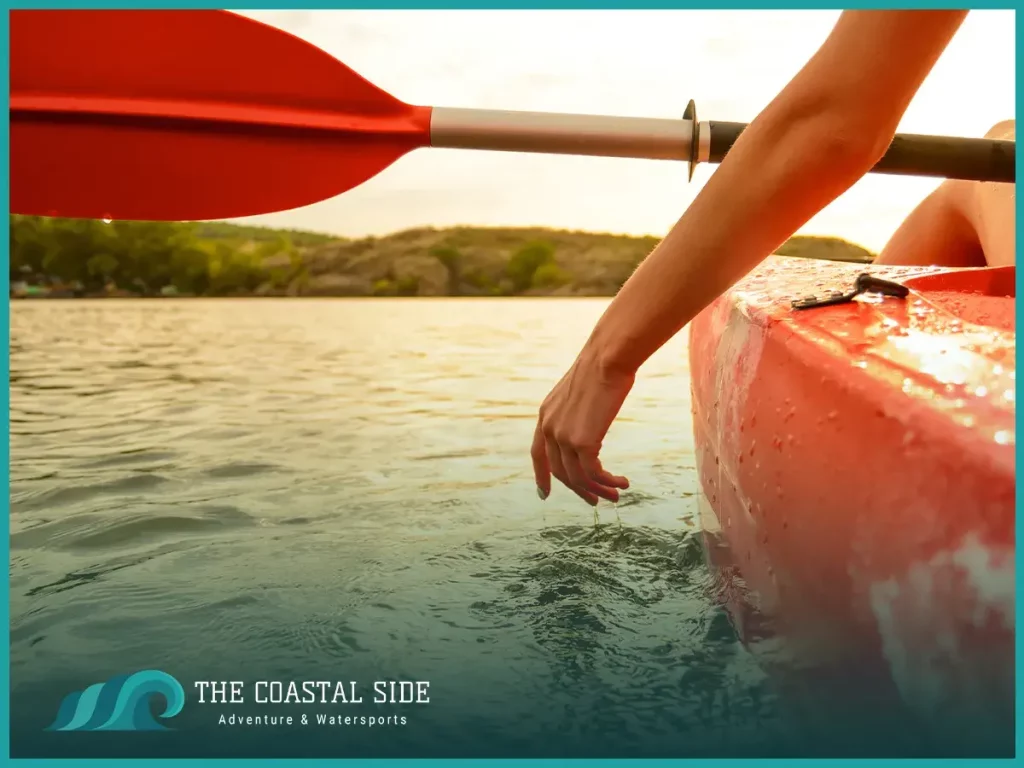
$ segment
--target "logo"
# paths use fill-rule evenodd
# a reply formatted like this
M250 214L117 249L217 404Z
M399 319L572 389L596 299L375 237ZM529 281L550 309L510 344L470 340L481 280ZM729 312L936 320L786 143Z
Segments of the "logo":
M184 689L174 677L158 670L144 670L128 675L121 675L70 694L61 702L55 721L45 730L56 731L166 731L171 729L154 719L150 709L150 698L159 695L165 700L165 707L158 717L165 720L180 714L185 701Z

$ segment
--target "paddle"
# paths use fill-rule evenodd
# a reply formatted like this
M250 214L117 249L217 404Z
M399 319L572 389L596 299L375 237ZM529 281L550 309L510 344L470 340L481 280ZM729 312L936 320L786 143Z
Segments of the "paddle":
M414 106L396 99L320 49L280 30L229 12L205 10L17 10L10 13L10 125L11 211L15 213L88 218L159 220L221 219L290 209L332 197L365 182L411 150L425 146L683 160L691 164L722 161L745 124L697 120L692 101L681 120L513 112ZM899 135L874 171L878 172L1014 182L1015 142Z

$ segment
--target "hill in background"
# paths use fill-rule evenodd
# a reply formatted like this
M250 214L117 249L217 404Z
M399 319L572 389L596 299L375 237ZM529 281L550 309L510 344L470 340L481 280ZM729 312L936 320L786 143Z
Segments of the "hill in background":
M382 296L612 296L658 242L659 238L531 228L419 228L380 237L345 239L322 234L233 225L228 223L102 222L11 216L11 284L14 295L39 295ZM869 251L837 238L794 237L777 250L780 255L868 263L873 257Z
M533 228L480 228L460 227L447 229L413 229L378 238L339 241L312 247L303 254L304 274L287 289L296 295L383 295L470 296L499 295L612 296L660 241L656 238ZM837 238L794 237L778 250L779 255L870 263L874 255L862 248Z

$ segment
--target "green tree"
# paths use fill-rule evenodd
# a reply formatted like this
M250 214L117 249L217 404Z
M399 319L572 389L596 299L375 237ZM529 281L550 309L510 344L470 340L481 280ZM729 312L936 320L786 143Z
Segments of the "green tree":
M50 219L14 215L10 216L9 238L9 260L10 276L12 281L42 274L44 263L48 249L52 247L52 239L49 229Z
M485 274L480 269L474 268L464 272L461 279L466 284L486 293L493 293L495 286L494 282Z
M305 268L301 253L288 233L280 233L278 237L257 243L255 250L256 262L266 271L266 278L275 288L282 288L288 286Z
M531 287L540 289L547 288L555 288L567 284L571 279L570 275L563 270L559 265L552 261L540 265L534 272L532 278Z
M506 275L510 279L514 291L520 293L532 287L534 275L539 267L554 262L554 249L551 244L543 241L535 241L525 245L513 254L506 266Z
M375 296L396 296L396 287L394 281L386 277L377 280L373 283L372 290L372 294Z
M454 296L460 294L461 274L463 259L462 254L455 248L447 246L440 246L431 250L431 254L444 266L448 273L448 294Z
M90 257L86 263L86 267L90 277L99 279L102 283L105 286L117 269L119 265L117 259L109 253L98 253Z
M194 242L192 225L169 222L149 222L117 221L109 225L100 224L107 251L116 257L121 268L117 276L117 283L139 286L143 292L150 295L159 293L164 285L172 284L174 258L177 253L192 246Z
M299 251L289 234L266 230L235 228L226 224L212 226L217 238L198 238L199 225L187 223L119 221L107 224L97 221L11 215L10 220L10 276L12 281L80 283L88 290L101 290L106 283L152 295L179 293L225 295L250 292L274 275L261 263L269 252L287 255L281 280L297 278L304 269ZM261 235L255 241L239 235L250 230Z
M265 281L266 273L259 263L258 256L253 252L242 251L221 242L215 242L209 249L213 252L209 262L209 293L218 296L227 296L253 292Z
M177 251L172 257L171 268L172 275L171 284L180 293L199 295L207 294L210 290L211 283L209 267L209 257L207 252L198 241Z
M398 278L395 284L396 293L400 296L417 296L419 289L419 278L416 276L409 275Z

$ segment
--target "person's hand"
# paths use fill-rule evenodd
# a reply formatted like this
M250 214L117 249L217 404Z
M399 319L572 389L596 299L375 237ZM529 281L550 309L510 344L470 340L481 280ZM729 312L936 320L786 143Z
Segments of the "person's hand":
M624 477L612 475L602 467L599 456L603 440L632 386L635 377L633 373L609 370L600 365L595 354L585 348L571 368L545 399L541 406L531 452L538 493L543 500L551 493L551 474L593 507L601 497L615 503L619 499L618 490L629 488L628 480Z

